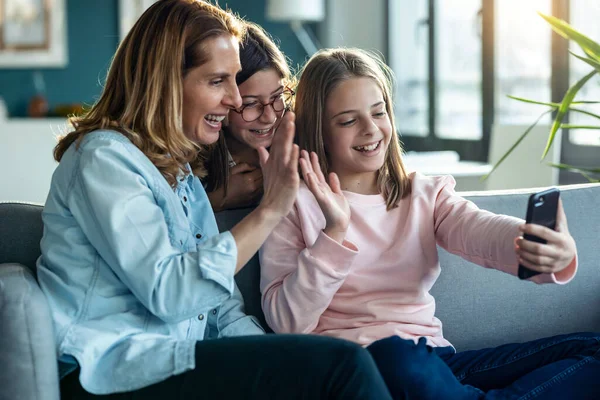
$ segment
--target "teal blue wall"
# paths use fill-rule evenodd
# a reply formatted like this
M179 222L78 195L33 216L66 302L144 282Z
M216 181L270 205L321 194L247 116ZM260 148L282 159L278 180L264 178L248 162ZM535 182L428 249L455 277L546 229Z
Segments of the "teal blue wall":
M4 99L11 117L26 117L28 100L36 93L33 84L33 73L41 70L46 86L46 97L52 110L57 104L80 103L92 104L99 95L108 65L118 43L118 0L66 0L69 63L65 69L0 69L0 96ZM225 4L240 15L260 24L276 39L280 41L281 48L292 61L292 66L304 62L305 54L293 33L286 24L267 23L264 18L265 0L231 0L226 2L220 0L220 4Z

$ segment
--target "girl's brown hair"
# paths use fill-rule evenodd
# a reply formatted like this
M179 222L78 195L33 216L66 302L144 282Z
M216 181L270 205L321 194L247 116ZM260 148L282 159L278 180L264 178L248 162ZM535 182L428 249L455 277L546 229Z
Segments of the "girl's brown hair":
M228 34L241 40L244 33L244 23L232 14L202 0L159 0L146 10L132 28L118 48L110 66L103 91L99 99L84 116L69 118L74 130L62 138L54 149L54 157L58 162L72 143L78 141L89 132L100 129L111 129L121 132L151 160L171 186L175 187L177 174L190 162L193 173L201 177L206 174L203 163L206 151L187 138L183 132L182 117L183 79L190 70L207 62L209 56L202 45L206 39Z
M250 22L246 22L246 33L240 44L240 56L241 70L236 77L236 82L239 86L256 73L263 70L274 69L284 81L285 86L292 85L291 73L285 56L264 29L258 25ZM224 193L227 194L229 171L228 151L225 138L228 128L224 127L218 141L206 162L206 167L208 174L204 180L208 193L224 186Z
M309 151L313 151L318 155L321 168L326 177L329 172L329 165L324 143L324 122L326 101L331 92L342 82L349 79L359 77L366 77L372 79L379 87L382 92L386 106L386 111L390 119L393 133L397 133L394 118L392 97L393 73L380 57L375 54L359 49L338 48L322 50L318 52L307 62L302 70L296 92L295 105L297 138L300 148ZM402 160L402 146L397 134L393 134L386 153L384 163L378 172L377 182L380 190L386 200L388 210L396 207L398 202L410 192L410 181Z

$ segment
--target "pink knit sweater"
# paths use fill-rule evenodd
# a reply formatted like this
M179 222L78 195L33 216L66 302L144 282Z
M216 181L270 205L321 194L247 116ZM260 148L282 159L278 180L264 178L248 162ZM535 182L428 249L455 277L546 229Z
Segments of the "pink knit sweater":
M260 251L262 306L268 323L276 333L313 333L343 338L366 345L378 339L394 335L409 338L425 337L431 346L449 346L449 342L443 338L441 322L435 317L435 300L429 292L441 272L436 245L477 264L516 275L518 266L513 241L519 234L518 227L524 220L491 213L477 208L473 203L457 195L454 190L455 183L452 177L428 177L413 172L411 194L400 201L397 208L388 212L382 195L362 195L344 191L351 207L351 222L343 246L323 234L325 219L312 193L302 183L294 209L275 229ZM566 283L574 277L577 267L576 257L569 267L557 274L541 274L530 279L538 283Z

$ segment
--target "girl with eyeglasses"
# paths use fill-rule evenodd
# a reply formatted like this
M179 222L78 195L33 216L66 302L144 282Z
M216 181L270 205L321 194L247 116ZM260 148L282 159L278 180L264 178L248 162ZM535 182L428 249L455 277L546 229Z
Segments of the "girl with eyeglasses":
M291 88L291 74L285 57L268 35L260 26L247 22L245 36L240 46L240 59L242 70L237 74L236 79L242 100L242 105L230 113L223 126L222 134L205 166L209 173L204 182L212 207L215 212L227 209L238 208L256 205L263 194L263 181L257 149L261 147L269 148L279 123L291 101L293 94Z

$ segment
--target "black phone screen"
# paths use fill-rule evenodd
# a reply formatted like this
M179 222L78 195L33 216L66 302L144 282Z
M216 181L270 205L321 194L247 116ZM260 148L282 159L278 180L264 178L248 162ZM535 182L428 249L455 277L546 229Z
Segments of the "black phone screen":
M558 207L560 192L557 188L552 188L544 191L532 194L529 199L526 218L526 223L538 224L554 230L556 226L556 218ZM519 265L518 277L522 279L526 279L539 274L539 272L531 270L524 266ZM524 239L540 243L546 243L546 241L536 236L525 234Z

